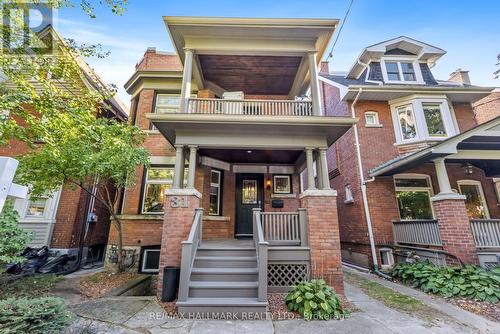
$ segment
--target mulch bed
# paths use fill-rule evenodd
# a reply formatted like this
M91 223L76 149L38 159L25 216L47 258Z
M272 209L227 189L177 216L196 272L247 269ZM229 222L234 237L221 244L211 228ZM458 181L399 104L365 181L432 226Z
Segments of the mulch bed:
M279 320L300 319L302 318L298 313L289 311L285 303L285 300L287 293L268 293L268 299L269 311L271 315L273 320ZM352 313L359 310L349 301L343 296L339 296L343 308Z
M474 313L484 317L492 321L499 322L500 324L500 303L495 304L479 301L468 299L454 298L450 298L445 300L455 305L472 313Z
M116 274L107 272L101 272L90 276L82 278L79 285L80 292L87 297L92 299L101 297L112 290L122 285L131 280L138 278L141 275L134 273L120 273Z

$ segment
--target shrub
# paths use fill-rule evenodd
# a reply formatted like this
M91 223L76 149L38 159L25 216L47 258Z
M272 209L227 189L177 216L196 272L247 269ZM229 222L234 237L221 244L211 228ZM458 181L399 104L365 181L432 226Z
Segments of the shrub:
M11 298L0 301L0 333L7 334L14 334L24 333L35 334L58 333L68 326L72 319L72 314L66 310L66 306L64 300L60 298L49 297L31 299L25 298L17 299Z
M463 267L450 266L446 267L437 266L427 261L410 264L400 264L396 265L392 272L393 277L400 279L405 283L409 283L414 287L419 288L425 292L442 295L447 298L452 297L460 297L474 299L494 303L498 303L500 299L500 267L491 271L487 271L479 267L470 265Z
M345 310L343 310L341 303L339 299L332 288L327 285L323 279L314 279L308 282L301 282L290 291L286 297L285 300L289 311L296 311L307 320L315 319L328 320L332 318L338 318L350 314Z
M18 226L18 213L14 210L12 201L7 201L5 204L3 209L0 214L0 267L1 265L0 272L3 271L3 266L8 263L19 263L25 260L24 258L16 255L25 249L32 237L31 233L27 232Z

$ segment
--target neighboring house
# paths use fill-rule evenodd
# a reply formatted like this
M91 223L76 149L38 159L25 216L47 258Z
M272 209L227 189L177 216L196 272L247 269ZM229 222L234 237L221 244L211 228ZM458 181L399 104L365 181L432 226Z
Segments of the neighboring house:
M276 291L286 290L298 280L310 277L322 277L339 292L343 292L335 191L329 188L326 150L355 123L355 119L347 115L338 117L325 115L321 101L317 68L337 24L337 20L319 19L258 19L190 17L164 17L165 22L177 54L170 54L148 49L125 86L132 99L130 121L148 133L145 146L151 153L151 167L138 173L135 187L127 190L123 202L124 239L129 265L135 264L140 272L159 272L159 296L163 289L163 271L166 266L181 266L178 304L180 311L263 311L267 303L266 288ZM117 236L112 230L108 247L114 248Z
M490 120L496 117L500 116L500 88L495 88L491 94L482 99L481 99L473 104L474 112L476 119L477 123L481 124Z
M458 261L455 257L466 263L480 263L485 266L498 264L500 247L500 209L499 205L500 175L500 120L497 108L484 112L486 101L495 99L492 88L472 86L466 71L457 70L449 80L437 80L430 70L445 53L443 49L403 36L367 47L361 53L347 73L329 73L325 63L320 78L326 116L350 116L359 118L359 122L328 150L331 186L338 191L338 205L343 261L365 267L390 268L397 261L405 261L408 252L416 252L422 257L441 263Z
M86 193L78 188L64 185L60 190L37 200L16 200L15 207L20 216L19 225L28 231L33 232L34 237L29 246L34 247L49 246L50 249L62 253L78 254L80 245L80 237L84 233L83 264L88 257L88 261L102 260L107 242L110 224L109 214L106 209L97 203ZM99 112L99 117L114 118L121 121L127 121L128 110L118 98L114 97L104 102L102 108ZM99 76L81 59L77 59L82 71L81 84L89 89L105 89L106 86ZM22 142L11 140L8 145L0 147L0 156L6 156L15 157L26 153L31 150ZM38 33L42 37L49 34L59 43L64 43L55 30L49 25ZM89 219L89 213L94 213L98 219Z

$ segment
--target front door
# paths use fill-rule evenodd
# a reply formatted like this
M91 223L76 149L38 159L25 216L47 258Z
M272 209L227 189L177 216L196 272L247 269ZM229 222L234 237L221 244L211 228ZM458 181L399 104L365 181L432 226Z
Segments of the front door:
M252 236L253 230L253 221L252 212L253 208L263 208L263 174L236 174L236 213L235 236L238 238Z

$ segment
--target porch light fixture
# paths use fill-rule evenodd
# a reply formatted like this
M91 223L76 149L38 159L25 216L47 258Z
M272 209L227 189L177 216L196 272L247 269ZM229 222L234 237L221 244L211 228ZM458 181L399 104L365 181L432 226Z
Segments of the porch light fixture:
M462 166L464 170L464 174L467 175L471 175L473 172L473 167L470 163L466 163L462 165Z
M271 178L267 178L266 183L266 190L269 191L272 189L272 183Z
M252 150L247 150L247 153L250 154L252 153Z

